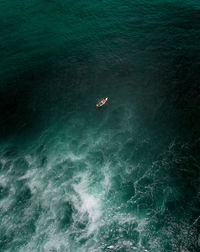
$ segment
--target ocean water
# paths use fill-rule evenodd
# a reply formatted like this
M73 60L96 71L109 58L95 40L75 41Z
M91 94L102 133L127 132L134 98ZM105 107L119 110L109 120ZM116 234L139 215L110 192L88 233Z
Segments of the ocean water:
M0 0L0 7L0 138L0 251L99 252L103 251L174 252L194 252L200 250L200 116L200 0L179 1L175 0L130 0L118 1L104 0L82 1L60 0L54 1L40 0ZM97 98L109 97L108 102L100 109L96 109Z

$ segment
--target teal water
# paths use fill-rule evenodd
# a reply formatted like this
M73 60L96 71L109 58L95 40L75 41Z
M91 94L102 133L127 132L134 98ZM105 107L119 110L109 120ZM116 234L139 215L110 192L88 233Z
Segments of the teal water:
M21 251L68 251L72 252L129 251L161 252L167 251L188 252L199 251L200 241L199 231L200 219L200 134L199 103L200 55L200 4L198 0L183 1L145 0L139 1L135 0L113 1L107 0L81 1L59 0L55 1L35 0L18 1L2 0L0 4L0 50L1 54L0 67L0 115L0 251ZM109 96L109 102L99 110L95 105L98 98Z

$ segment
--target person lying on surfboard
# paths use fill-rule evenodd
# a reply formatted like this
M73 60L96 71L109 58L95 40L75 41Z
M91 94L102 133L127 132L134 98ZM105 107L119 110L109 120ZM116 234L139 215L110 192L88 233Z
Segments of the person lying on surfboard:
M102 106L107 102L108 98L109 97L105 98L101 98L103 99L98 103L96 105L97 107L101 107Z

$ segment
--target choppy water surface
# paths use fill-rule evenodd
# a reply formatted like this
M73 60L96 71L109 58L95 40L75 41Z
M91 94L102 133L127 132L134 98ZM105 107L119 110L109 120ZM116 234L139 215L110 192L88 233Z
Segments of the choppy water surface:
M0 142L0 251L72 251L98 252L103 251L198 251L200 244L199 228L200 220L200 178L199 86L200 48L200 1L96 1L42 1L32 0L30 1L0 1L1 19L0 42L1 46L0 75L1 79L0 102L1 119L0 124L1 137ZM98 97L109 97L107 104L98 110L95 105Z

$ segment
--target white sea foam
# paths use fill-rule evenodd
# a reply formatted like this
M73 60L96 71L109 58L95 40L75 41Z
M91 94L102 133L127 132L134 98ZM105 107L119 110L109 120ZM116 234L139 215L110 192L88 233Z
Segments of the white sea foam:
M0 177L0 182L3 187L7 186L9 182L9 180L8 176L7 176L3 174L1 174Z
M30 155L25 155L24 158L28 163L30 167L35 161L35 159Z
M79 183L75 184L72 185L75 191L78 195L78 197L74 196L73 198L75 206L81 215L85 213L88 213L89 218L89 222L88 233L89 234L94 231L97 227L97 222L99 219L101 215L101 200L100 195L94 192L95 191L90 189L92 188L89 188L89 181L88 174L82 174L81 177L79 176L80 180L81 179ZM79 200L80 197L80 202Z

